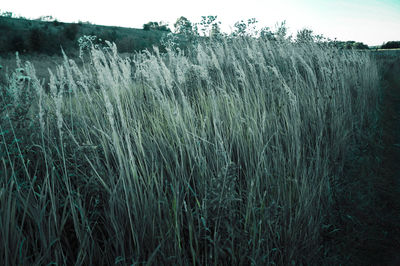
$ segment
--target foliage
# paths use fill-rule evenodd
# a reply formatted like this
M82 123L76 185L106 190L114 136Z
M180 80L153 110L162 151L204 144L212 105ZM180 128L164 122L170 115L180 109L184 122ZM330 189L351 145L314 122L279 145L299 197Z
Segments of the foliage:
M213 23L211 27L210 33L210 37L215 38L221 36L222 34L220 27L218 23Z
M338 48L345 49L369 49L369 47L363 43L359 42L351 41L342 42L344 41L331 41L330 43L336 47Z
M95 35L104 40L114 41L119 48L120 52L131 52L149 49L154 45L159 45L162 37L170 31L159 30L145 31L136 29L100 26L82 23L66 23L55 21L45 21L0 17L0 54L4 55L8 53L18 51L22 53L28 53L32 52L50 55L56 54L61 55L61 48L69 54L77 54L78 47L77 40L80 36L87 35Z
M290 39L287 35L288 27L287 29L286 21L283 21L279 24L278 22L275 26L276 30L275 29L275 34L274 34L277 40L280 41L284 40L288 38Z
M0 223L0 255L5 265L34 264L97 264L216 265L327 265L326 254L330 247L323 240L333 237L343 230L343 224L334 223L336 196L347 179L342 175L346 160L353 149L357 148L365 133L373 131L378 95L378 76L375 63L366 52L344 51L314 43L295 44L283 39L283 31L278 31L276 42L247 37L214 39L205 37L185 51L167 49L163 55L156 49L137 53L129 59L121 58L114 44L96 46L94 37L87 37L80 42L90 56L80 64L64 56L64 62L50 71L49 93L45 92L30 64L20 65L24 70L17 70L7 87L2 87L2 102L0 151L3 155L0 167ZM23 117L25 122L14 120L8 117Z
M260 38L265 40L272 41L276 41L275 35L269 27L262 27L260 31Z
M0 14L1 17L11 18L15 16L12 12L6 11L1 11Z
M246 23L244 20L239 21L234 24L234 30L232 34L232 36L256 36L257 34L256 28L255 25L259 22L254 18L250 18L252 19L248 19Z
M219 17L215 16L202 16L200 22L195 24L194 31L195 29L195 33L199 34L205 37L206 36L208 36L208 38L211 34L213 28L214 30L219 32L219 25L222 23L216 19Z
M27 50L27 45L26 47L25 41L22 37L18 35L13 35L15 36L11 37L9 51L11 51L15 52L20 51L22 52Z
M68 25L64 28L64 34L66 38L72 41L74 41L76 38L79 31L79 27L78 24L74 23L72 23ZM56 24L55 26L57 26Z
M400 48L400 41L390 41L386 43L381 46L381 49L395 49Z
M355 42L353 46L354 49L369 49L368 45L365 44L361 42Z
M53 16L49 15L45 16L41 16L35 20L43 21L48 22L56 21L55 20L55 18Z
M173 31L177 34L190 35L195 35L192 23L186 18L187 17L181 16L181 17L177 19L174 25L175 30Z
M313 31L309 29L303 29L299 31L298 30L296 37L296 42L299 43L309 43L314 42L314 40Z
M31 30L29 36L29 44L31 51L36 52L40 52L43 50L46 36L44 31L42 29L38 28L35 28Z
M168 27L168 24L164 24L163 22L149 22L143 25L143 30L149 31L150 30L154 30L170 32L171 31Z

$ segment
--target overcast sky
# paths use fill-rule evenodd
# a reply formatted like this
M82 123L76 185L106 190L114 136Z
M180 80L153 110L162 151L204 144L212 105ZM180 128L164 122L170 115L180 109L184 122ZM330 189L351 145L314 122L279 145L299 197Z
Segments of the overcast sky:
M298 29L309 28L318 34L322 34L327 37L342 40L353 40L363 42L369 45L378 45L391 40L400 40L400 0L246 0L240 1L232 0L228 1L206 0L201 1L179 0L143 0L139 1L115 0L110 1L76 0L63 1L55 0L0 0L0 11L10 11L18 15L30 18L37 18L41 16L50 15L63 22L88 21L95 24L140 28L149 21L164 21L172 26L178 17L184 16L193 22L200 22L201 16L216 15L223 24L222 29L228 32L236 21L255 17L259 22L260 26L267 26L273 28L276 23L286 20L290 33L295 34Z

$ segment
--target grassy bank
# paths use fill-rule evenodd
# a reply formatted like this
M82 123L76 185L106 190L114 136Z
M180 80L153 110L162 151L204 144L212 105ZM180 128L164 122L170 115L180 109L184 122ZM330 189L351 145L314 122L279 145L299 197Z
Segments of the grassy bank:
M379 96L377 66L368 53L342 51L316 44L299 45L285 42L271 42L246 38L238 38L194 46L188 53L169 51L164 54L144 52L129 59L120 58L114 45L107 49L93 48L82 67L67 59L51 71L48 94L36 78L34 65L21 63L6 87L1 87L1 142L0 225L1 254L6 264L46 264L50 263L105 264L257 264L319 264L335 261L334 248L329 240L340 230L334 223L335 207L347 177L343 176L345 165L362 143L363 137L376 123L376 112Z

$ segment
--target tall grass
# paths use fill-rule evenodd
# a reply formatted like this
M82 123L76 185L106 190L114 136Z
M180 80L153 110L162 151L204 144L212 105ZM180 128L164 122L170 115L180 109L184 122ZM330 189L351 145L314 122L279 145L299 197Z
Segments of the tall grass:
M9 86L2 89L0 209L0 256L6 264L180 264L237 264L241 265L321 263L327 249L323 238L328 232L330 215L340 183L344 163L374 121L378 92L376 65L367 54L351 51L344 52L317 44L298 45L284 42L270 42L248 38L237 38L195 45L188 52L168 50L164 55L155 50L136 54L130 59L121 59L114 44L105 48L92 47L89 60L81 67L65 56L65 63L50 71L49 93L36 77L33 65L28 63L10 79ZM18 91L25 91L31 98L29 106L22 105ZM17 116L18 108L24 110Z

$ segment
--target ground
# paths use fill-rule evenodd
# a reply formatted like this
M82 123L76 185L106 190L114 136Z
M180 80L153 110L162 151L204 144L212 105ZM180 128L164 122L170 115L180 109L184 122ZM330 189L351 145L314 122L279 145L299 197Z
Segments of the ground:
M393 51L389 53L384 52L376 55L381 76L381 89L383 89L383 100L380 114L381 118L380 125L382 129L379 139L374 142L368 143L367 153L370 153L369 159L360 167L359 176L365 179L364 187L359 188L361 196L357 205L353 210L354 225L360 225L355 231L356 241L351 248L354 257L350 261L355 264L360 265L400 265L400 52ZM363 207L363 200L368 206ZM376 167L369 165L375 163Z

